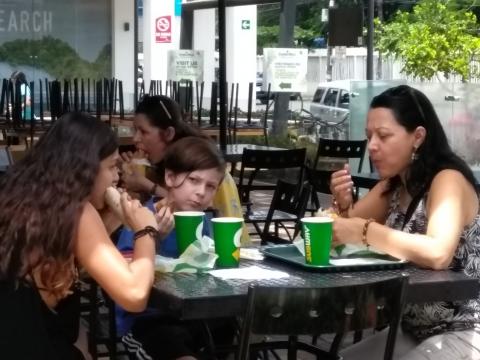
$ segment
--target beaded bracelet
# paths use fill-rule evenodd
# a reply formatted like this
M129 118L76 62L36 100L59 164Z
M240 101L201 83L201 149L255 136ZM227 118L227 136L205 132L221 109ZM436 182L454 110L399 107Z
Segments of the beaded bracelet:
M370 218L366 220L363 227L362 236L362 243L367 246L368 249L370 245L367 240L367 234L369 225L373 222L375 222L375 219L371 218Z
M146 226L146 227L134 233L134 241L141 237L142 237L148 234L149 235L155 240L158 238L159 234L158 230L151 226Z

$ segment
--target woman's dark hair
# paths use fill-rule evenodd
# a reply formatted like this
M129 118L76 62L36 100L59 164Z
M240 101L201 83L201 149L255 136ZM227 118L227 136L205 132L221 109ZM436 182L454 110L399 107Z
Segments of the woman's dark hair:
M208 139L196 137L186 137L179 140L167 148L164 160L165 169L169 170L176 174L183 173L189 173L197 170L216 169L221 173L224 173L226 168L226 162L214 143Z
M74 242L81 212L91 193L102 160L114 153L118 146L116 137L108 125L86 114L78 113L67 113L61 117L26 155L23 159L10 168L4 176L0 178L0 280L12 280L31 276L33 271L38 269L42 285L52 292L65 290L74 279Z
M152 126L166 130L168 127L172 127L175 131L175 135L172 141L173 143L179 139L189 136L201 136L199 132L190 126L184 121L180 105L172 99L166 96L158 95L153 96L145 95L137 106L135 113L145 115L150 122Z
M406 184L407 190L412 197L423 194L429 187L436 174L445 169L451 169L459 171L475 187L475 178L471 170L464 160L454 153L449 145L445 132L431 102L422 92L407 85L401 85L387 90L372 99L370 108L387 108L392 111L397 122L409 132L413 132L419 125L426 129L426 135L424 141L416 151L417 159L412 161L406 176ZM391 179L388 192L393 191L401 181L398 176Z

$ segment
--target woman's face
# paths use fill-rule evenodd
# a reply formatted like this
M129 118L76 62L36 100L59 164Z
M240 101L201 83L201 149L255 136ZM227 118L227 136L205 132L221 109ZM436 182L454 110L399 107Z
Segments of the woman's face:
M215 169L197 170L190 173L185 173L175 174L167 169L165 173L165 180L166 184L169 189L169 201L174 203L175 209L181 211L203 211L210 205L222 179L224 174Z
M151 163L155 164L160 162L163 158L167 147L174 137L175 132L172 127L167 128L166 130L153 126L150 121L145 115L140 113L135 115L134 124L135 131L133 139L135 146L140 150L144 151Z
M106 158L100 162L100 166L94 185L93 189L90 196L90 201L96 209L102 209L105 205L104 198L105 192L108 187L116 184L119 180L117 163L119 159L118 149L111 155Z
M387 108L375 108L368 111L366 133L368 140L368 148L371 159L375 167L381 178L390 178L399 175L403 175L411 163L412 154L414 150L420 146L423 141L425 134L425 128L419 127L410 133L402 126L397 122L391 110Z

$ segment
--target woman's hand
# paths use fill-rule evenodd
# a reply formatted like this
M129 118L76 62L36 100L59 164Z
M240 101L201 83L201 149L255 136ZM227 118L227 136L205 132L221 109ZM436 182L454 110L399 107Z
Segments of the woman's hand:
M157 222L154 215L147 207L143 207L138 200L131 200L131 199L126 192L121 194L121 204L124 215L125 220L128 226L135 232L143 229L147 226L151 226L158 230Z
M362 244L362 239L363 229L366 220L361 218L345 218L339 217L334 220L333 225L333 232L332 247L335 247L341 244L345 244L349 243L354 244Z
M158 226L158 230L160 234L160 238L163 239L171 232L174 227L174 218L172 212L169 207L170 206L161 206L163 207L159 208L155 216Z
M340 209L348 209L352 205L353 201L353 196L352 192L353 186L353 182L350 173L350 169L348 164L345 164L343 169L335 172L331 176L330 189L332 194L336 200L338 205Z
M137 192L147 192L150 190L148 187L151 182L144 176L143 176L133 164L129 162L124 162L121 167L122 169L120 177L122 184L128 191Z

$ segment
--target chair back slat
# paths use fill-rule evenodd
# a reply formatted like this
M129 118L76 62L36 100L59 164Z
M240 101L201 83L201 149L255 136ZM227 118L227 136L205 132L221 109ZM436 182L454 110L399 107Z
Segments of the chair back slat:
M247 305L240 343L239 358L244 360L248 352L250 334L265 335L308 335L328 333L342 333L390 325L390 331L396 332L400 322L406 286L409 278L405 276L396 277L365 284L320 288L300 288L260 286L253 284L249 286ZM385 358L391 358L394 343L390 340L385 353Z
M263 231L261 235L262 243L272 242L277 243L290 242L298 232L300 219L304 217L306 208L311 191L311 186L307 184L303 185L299 190L299 184L293 184L278 180L276 186L268 212L265 221ZM285 239L270 234L270 229L275 211L281 211L295 216L295 232L291 238ZM287 231L287 235L290 237L290 235Z
M260 170L271 169L283 169L298 168L298 179L297 183L300 184L303 178L303 170L306 158L306 148L297 149L277 150L258 150L248 149L244 148L242 156L242 162L239 177L238 189L241 201L244 203L249 201L249 194L252 189L254 180ZM253 169L248 178L245 185L245 169L248 168Z
M320 157L328 157L346 159L359 159L358 172L361 172L363 164L363 161L367 145L367 139L363 140L345 140L325 139L321 138L319 142L313 166L313 168L316 168Z

